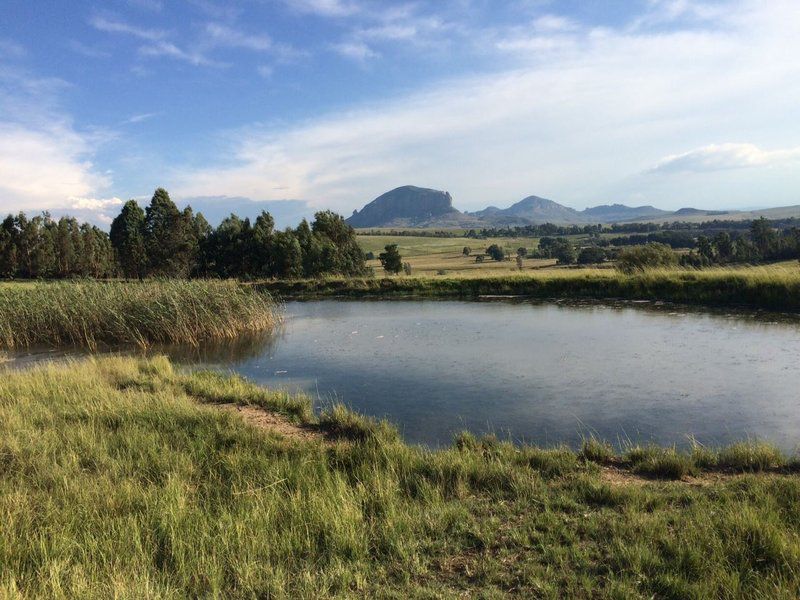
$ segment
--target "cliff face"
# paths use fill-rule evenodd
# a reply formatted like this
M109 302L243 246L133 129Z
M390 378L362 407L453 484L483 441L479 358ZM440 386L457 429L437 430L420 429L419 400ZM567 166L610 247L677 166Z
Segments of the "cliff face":
M439 217L456 216L462 214L452 206L452 196L447 192L412 186L403 186L390 191L380 196L368 204L360 211L355 211L347 221L352 227L377 227L386 226L393 223L405 222L411 225L424 223Z

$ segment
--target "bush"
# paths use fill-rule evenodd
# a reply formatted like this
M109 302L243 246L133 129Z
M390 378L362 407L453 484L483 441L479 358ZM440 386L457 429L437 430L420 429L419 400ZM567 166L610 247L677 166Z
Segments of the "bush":
M491 244L486 250L486 254L490 256L493 260L498 261L503 261L505 257L505 252L500 246L496 244Z
M678 263L677 256L670 247L664 244L656 243L652 243L642 246L635 246L622 250L619 254L617 268L624 273L631 274L653 268L666 267L675 267Z

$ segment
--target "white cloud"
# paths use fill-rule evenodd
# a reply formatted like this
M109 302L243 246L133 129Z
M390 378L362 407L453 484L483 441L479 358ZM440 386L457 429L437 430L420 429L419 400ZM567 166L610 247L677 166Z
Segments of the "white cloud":
M369 47L366 43L358 41L352 41L350 42L343 42L332 46L335 51L342 56L363 63L370 59L376 58L381 55Z
M101 16L94 16L89 21L92 26L97 29L109 33L121 33L129 35L145 40L153 41L162 40L168 37L168 33L161 30L143 28L131 25L122 21L108 18Z
M164 113L158 112L153 112L151 113L145 113L135 114L129 117L123 121L123 124L135 124L140 123L161 115Z
M65 123L55 123L45 128L34 128L26 125L0 122L0 196L5 210L39 209L61 206L71 197L86 197L111 184L108 177L97 173L90 159L93 150L88 141Z
M59 79L31 77L27 72L8 68L0 62L0 211L35 210L63 205L70 196L92 196L110 184L109 177L98 172L91 162L96 146L108 137L108 132L78 132L59 108L58 97L69 86Z
M215 23L211 23L206 26L205 30L212 42L219 45L242 48L257 51L265 51L270 50L273 46L272 40L266 35L250 35L236 30L227 26Z
M105 199L80 197L69 197L68 202L69 208L77 210L85 210L102 211L114 207L121 206L124 202L122 199L115 197Z
M143 56L156 57L167 57L182 61L195 66L223 67L227 64L207 57L202 52L183 50L171 42L161 41L156 41L151 44L139 47L139 54Z
M342 17L351 15L360 12L361 8L359 4L353 1L337 0L283 0L289 7L299 12L314 14L327 17Z
M723 144L713 144L684 153L667 156L648 172L657 173L702 172L770 166L775 166L787 161L800 160L800 147L782 150L766 151L752 144L742 143L727 143Z
M506 203L534 193L579 205L638 197L677 208L690 200L707 204L753 202L753 194L779 190L769 201L784 202L800 187L800 172L782 173L780 186L758 165L750 170L749 182L718 198L721 188L657 184L654 178L636 178L678 148L701 147L710 139L750 139L773 148L797 147L798 132L786 123L800 122L800 64L793 57L800 55L800 17L795 0L728 2L728 12L712 25L648 29L576 29L553 18L534 33L540 40L553 40L544 61L537 47L516 47L513 67L501 72L439 82L425 91L283 129L271 129L255 125L233 132L221 156L229 166L181 170L174 174L181 193L192 195L227 194L277 200L275 186L287 187L279 196L301 198L348 211L395 185L414 183L451 190L461 208L478 208L490 203ZM356 46L346 50L363 61L373 50Z

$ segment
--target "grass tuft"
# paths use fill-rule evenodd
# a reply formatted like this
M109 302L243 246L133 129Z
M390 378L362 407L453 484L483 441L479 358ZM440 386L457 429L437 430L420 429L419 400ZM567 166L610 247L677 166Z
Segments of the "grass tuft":
M139 282L39 282L31 284L0 284L0 348L19 349L40 346L56 347L79 346L95 349L101 346L132 345L144 347L154 344L182 344L196 347L205 341L216 339L233 339L243 334L270 330L278 323L279 315L269 295L230 281L194 280L150 280Z

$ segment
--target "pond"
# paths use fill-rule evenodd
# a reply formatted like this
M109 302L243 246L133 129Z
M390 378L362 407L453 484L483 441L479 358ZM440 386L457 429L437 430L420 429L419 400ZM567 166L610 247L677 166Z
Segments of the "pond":
M230 369L266 385L308 392L321 407L338 400L363 413L387 418L398 425L407 441L435 446L450 444L454 434L465 429L535 444L579 444L581 437L592 434L614 442L649 442L685 445L692 436L702 443L716 445L751 438L769 440L790 451L800 442L800 322L751 313L697 312L683 308L601 304L585 305L520 302L415 301L325 301L287 303L285 327L269 343L249 347L244 357L225 352L206 360L211 366Z

